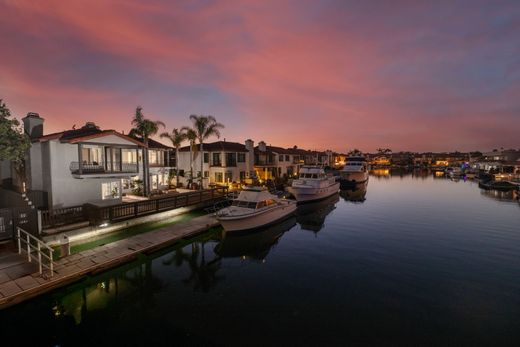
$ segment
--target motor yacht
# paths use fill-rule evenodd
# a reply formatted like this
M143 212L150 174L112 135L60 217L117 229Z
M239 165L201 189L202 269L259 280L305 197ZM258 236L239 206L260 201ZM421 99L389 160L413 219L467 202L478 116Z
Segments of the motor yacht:
M264 227L280 221L296 212L296 201L279 197L270 193L265 187L255 187L247 187L240 192L237 198L232 201L232 205L216 212L216 217L227 232L249 230Z
M322 167L316 166L303 166L300 170L299 178L293 181L288 190L296 199L300 203L314 201L324 199L338 192L340 185L332 175L327 175Z
M367 182L369 178L368 165L365 157L361 155L357 155L353 156L349 156L345 165L340 172L340 189L349 189L354 187L358 184Z

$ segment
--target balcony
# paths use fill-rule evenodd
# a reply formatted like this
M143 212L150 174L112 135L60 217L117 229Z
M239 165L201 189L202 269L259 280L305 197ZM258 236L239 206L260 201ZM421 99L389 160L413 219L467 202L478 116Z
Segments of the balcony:
M72 175L78 178L85 176L91 177L94 176L106 177L107 176L126 176L129 174L138 174L138 167L137 163L119 163L115 162L112 168L108 166L101 164L95 163L83 163L80 172L80 167L79 162L75 161L70 163L69 169L70 169Z

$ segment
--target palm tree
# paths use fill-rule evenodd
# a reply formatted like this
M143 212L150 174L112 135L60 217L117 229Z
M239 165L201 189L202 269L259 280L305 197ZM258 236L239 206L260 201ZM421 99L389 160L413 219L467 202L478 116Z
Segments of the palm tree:
M183 129L180 130L176 128L175 127L171 133L165 132L161 133L160 136L162 138L166 138L170 140L172 144L176 151L176 189L179 185L179 149L184 141L187 139L187 135L183 130Z
M185 126L180 129L186 134L186 138L190 143L190 184L193 180L193 161L194 147L197 136L194 130L187 126Z
M190 115L190 119L192 120L193 124L193 130L195 131L197 139L199 140L201 157L200 184L200 189L204 188L203 187L203 162L204 164L203 145L204 141L212 136L220 137L220 129L224 128L224 124L218 123L214 117L210 115L206 116L202 115Z
M158 133L160 126L165 127L164 123L160 121L154 121L144 118L141 105L136 108L134 117L131 122L133 128L130 130L129 135L134 137L138 137L142 140L144 144L143 157L143 181L144 195L147 196L150 194L150 179L149 175L148 154L148 141L150 137Z

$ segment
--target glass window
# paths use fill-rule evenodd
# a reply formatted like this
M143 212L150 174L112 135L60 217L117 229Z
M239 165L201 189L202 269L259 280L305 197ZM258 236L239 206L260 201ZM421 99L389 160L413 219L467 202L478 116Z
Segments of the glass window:
M240 162L245 162L245 153L238 153L238 157L237 161Z
M88 146L82 148L82 159L84 164L99 165L103 165L103 161L104 156L103 155L103 151L102 147Z
M152 189L158 189L158 175L150 175L151 179L151 183Z
M284 161L284 155L279 155L279 161L282 162Z
M244 180L246 177L246 172L244 171L240 171L240 180Z
M122 162L125 163L130 163L134 164L137 163L137 151L134 149L122 149Z
M209 153L205 152L204 155L204 163L209 163Z
M209 178L209 171L204 171L204 178Z
M225 182L230 182L234 179L232 177L232 173L230 172L226 172L225 175Z
M124 179L126 178L122 179L122 188L126 190L131 188L131 180L129 179Z
M212 160L213 164L211 165L216 166L221 166L221 157L220 153L213 153L212 156Z
M237 161L236 157L236 153L226 153L226 166L236 166Z
M103 200L108 199L120 198L119 186L119 182L115 181L110 182L102 183L102 198Z
M221 172L215 172L215 181L221 183L223 182L223 173Z
M289 155L285 155L285 161L290 161L290 159Z
M149 160L149 164L158 164L158 158L157 151L153 150L149 150L148 153Z

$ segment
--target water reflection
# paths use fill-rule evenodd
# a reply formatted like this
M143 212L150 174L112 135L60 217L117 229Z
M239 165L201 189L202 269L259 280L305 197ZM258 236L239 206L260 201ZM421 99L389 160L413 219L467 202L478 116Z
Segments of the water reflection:
M349 201L355 203L362 203L367 199L365 198L367 191L368 181L360 184L357 184L353 189L341 190L340 191L340 195L345 201Z
M374 169L369 171L369 174L376 177L376 178L381 179L381 178L388 179L390 178L390 169Z
M303 204L298 206L296 213L296 218L302 229L312 231L316 233L320 231L323 228L325 219L336 207L335 205L339 200L339 194L335 194L330 197L326 199L320 201Z
M83 282L69 288L66 293L58 292L53 301L50 310L56 321L65 324L79 325L87 321L92 322L98 319L105 320L109 317L97 317L102 312L111 312L117 314L130 308L118 306L120 302L125 302L131 306L135 304L134 309L149 309L157 306L158 296L166 287L166 279L162 270L172 266L185 269L183 278L179 278L179 283L191 288L195 292L208 292L218 284L224 277L218 275L221 265L221 257L214 254L206 255L207 249L207 243L214 240L216 234L212 233L200 242L195 242L185 247L167 251L153 256L142 256L142 259L117 270L110 271L102 275L90 278Z
M224 278L218 275L218 271L220 270L222 264L220 255L215 257L212 252L210 252L214 257L208 261L206 254L206 244L212 237L199 243L192 243L190 247L180 248L173 252L169 258L162 261L163 265L168 265L175 264L176 267L181 267L187 265L190 270L189 275L182 280L184 284L192 287L194 291L208 292L218 284ZM188 252L189 248L191 248L191 252Z
M520 192L516 190L503 191L490 189L480 189L480 191L481 195L486 197L489 198L500 201L519 201L520 196Z
M215 253L224 258L230 257L239 257L263 261L269 252L278 242L282 235L296 224L296 216L292 216L287 219L273 226L256 231L241 234L227 233L223 232L223 238L217 245L215 248Z

